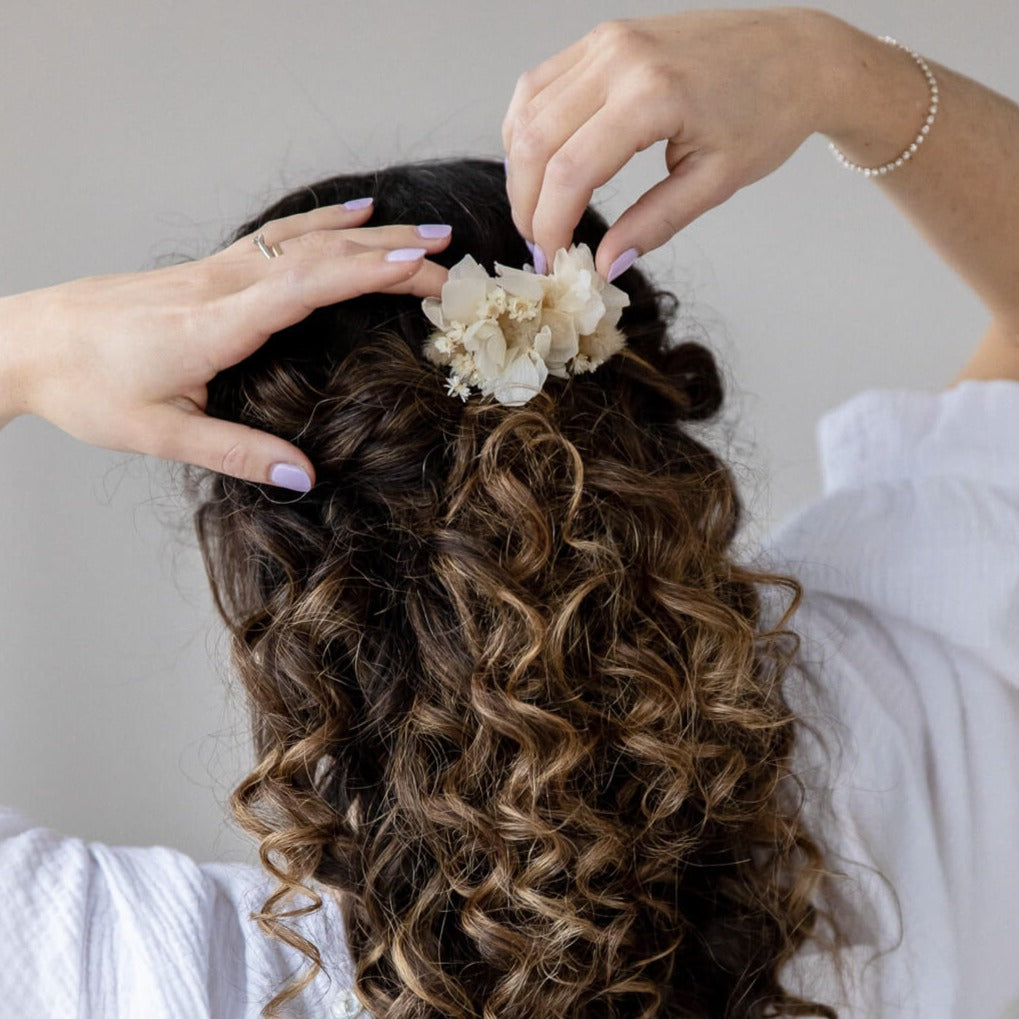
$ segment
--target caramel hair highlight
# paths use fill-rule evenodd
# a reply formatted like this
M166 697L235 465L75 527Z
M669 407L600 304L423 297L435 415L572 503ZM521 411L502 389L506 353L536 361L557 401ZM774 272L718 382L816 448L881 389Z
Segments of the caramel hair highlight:
M318 313L212 383L211 411L296 440L317 465L318 485L301 499L223 476L196 477L196 524L220 611L231 633L234 662L250 701L258 763L232 797L236 819L260 841L260 859L279 885L256 918L264 931L305 953L311 965L265 1007L265 1015L282 1014L327 962L294 923L334 894L341 902L359 999L378 1019L531 1019L535 1016L658 1019L836 1015L830 1005L800 999L782 987L779 970L806 942L828 938L835 926L816 906L825 856L803 817L801 788L790 768L796 725L781 688L799 645L788 625L801 596L795 579L745 567L732 554L742 508L731 471L686 425L716 413L723 397L714 358L698 343L672 344L667 333L670 303L633 270L619 280L633 299L621 322L629 347L589 376L555 380L523 408L447 397L441 372L420 358L428 326L412 299L375 295ZM243 228L324 201L375 193L377 222L406 220L410 208L454 225L454 238L483 263L524 261L504 200L501 165L459 160L331 180L289 197ZM762 627L761 590L784 593L788 609L776 627ZM605 224L588 212L576 238L596 244Z

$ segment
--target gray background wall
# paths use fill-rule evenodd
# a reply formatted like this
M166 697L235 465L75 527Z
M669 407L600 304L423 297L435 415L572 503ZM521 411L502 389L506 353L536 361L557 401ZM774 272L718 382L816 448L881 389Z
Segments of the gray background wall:
M468 4L439 0L181 2L4 0L0 42L0 294L39 287L77 276L152 267L170 255L206 253L237 223L289 187L338 171L436 155L501 153L499 126L517 75L606 18L660 13L670 6L644 2L519 0ZM165 464L84 447L37 419L19 418L0 435L0 799L67 833L118 843L164 843L206 859L254 858L224 817L226 797L248 762L246 730L183 511ZM731 445L756 522L745 535L748 543L817 490L813 430L818 414L870 386L941 388L954 376L987 322L981 306L913 235L871 183L840 170L815 137L783 170L702 219L645 264L684 299L688 321L714 344L732 374ZM1019 5L925 0L841 0L829 9L878 34L886 32L1014 97L1019 95ZM598 197L610 216L657 177L661 153L647 152Z

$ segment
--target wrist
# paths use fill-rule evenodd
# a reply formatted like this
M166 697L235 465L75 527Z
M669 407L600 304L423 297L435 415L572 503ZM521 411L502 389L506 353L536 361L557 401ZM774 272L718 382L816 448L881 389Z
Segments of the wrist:
M819 86L822 101L816 129L828 137L849 160L862 165L875 166L895 158L914 137L927 112L931 92L923 74L909 54L829 14L822 14L817 20L817 42L822 63Z

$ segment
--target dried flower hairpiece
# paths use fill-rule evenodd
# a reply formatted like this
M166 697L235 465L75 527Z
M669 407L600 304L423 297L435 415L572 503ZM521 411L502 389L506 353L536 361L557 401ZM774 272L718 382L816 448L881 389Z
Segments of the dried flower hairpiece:
M592 371L625 346L625 337L616 327L623 308L629 304L628 294L606 282L596 273L590 248L583 244L557 251L551 275L536 275L529 265L523 271L496 264L497 278L491 277L469 254L451 269L440 298L425 298L423 311L436 328L424 347L424 356L433 363L451 368L446 392L465 401L473 388L507 406L521 406L540 391L549 373L561 378Z

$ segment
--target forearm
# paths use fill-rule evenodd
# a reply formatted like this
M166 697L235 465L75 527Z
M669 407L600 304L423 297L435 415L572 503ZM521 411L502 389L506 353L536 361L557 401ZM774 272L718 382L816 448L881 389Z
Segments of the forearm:
M914 157L903 166L875 180L947 262L971 285L989 308L1003 333L1019 332L1019 106L987 88L931 62L939 83L940 103L935 123ZM825 14L818 19L829 70L827 78L830 116L820 127L852 161L865 166L879 166L896 157L916 133L928 111L929 91L925 78L908 54Z
M0 429L18 415L29 412L28 395L27 346L30 338L24 334L21 312L23 294L0 298Z

